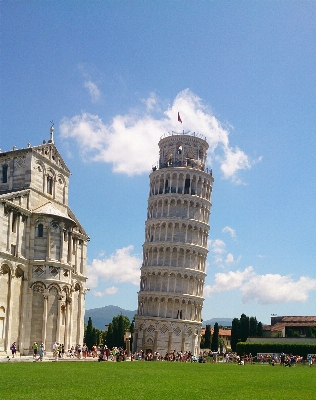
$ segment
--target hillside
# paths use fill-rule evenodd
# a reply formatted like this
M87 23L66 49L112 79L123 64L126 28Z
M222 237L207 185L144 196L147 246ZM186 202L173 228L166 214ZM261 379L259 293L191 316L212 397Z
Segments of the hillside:
M101 330L105 330L105 325L107 325L111 322L113 318L121 313L126 316L132 321L134 317L138 310L132 311L123 309L117 306L109 305L111 306L107 306L100 308L98 308L87 310L85 312L84 322L87 323L90 316L92 319L93 326Z
M117 306L110 305L105 307L86 310L84 320L86 324L90 316L92 319L93 326L101 330L105 330L105 325L107 325L111 322L113 318L121 313L126 316L132 321L134 316L137 312L136 310L132 311L123 309ZM203 321L203 328L207 325L211 325L213 327L216 321L219 325L226 326L231 326L232 318L213 318L208 320Z

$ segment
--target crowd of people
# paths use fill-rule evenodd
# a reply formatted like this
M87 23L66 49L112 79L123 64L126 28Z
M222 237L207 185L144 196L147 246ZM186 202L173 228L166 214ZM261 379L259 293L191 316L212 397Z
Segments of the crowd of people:
M197 357L189 351L183 352L175 350L161 354L158 352L145 352L142 350L133 353L126 350L122 347L115 347L110 349L106 346L93 345L90 350L85 342L83 345L78 344L66 350L64 344L55 342L53 346L53 356L55 361L66 358L75 359L84 359L91 358L100 361L114 361L119 362L129 359L132 361L158 361L181 362L216 363L219 361L226 363L235 363L241 365L258 363L263 364L287 366L291 367L297 364L303 364L307 363L311 367L316 361L316 354L308 354L306 360L301 356L291 354L287 355L283 353L278 354L270 353L260 353L256 355L249 354L245 354L241 356L233 352L226 352L226 354L220 354L214 351L201 351ZM44 343L39 344L34 341L33 348L33 357L35 361L42 361L45 354ZM16 356L17 349L16 341L11 345L12 359Z

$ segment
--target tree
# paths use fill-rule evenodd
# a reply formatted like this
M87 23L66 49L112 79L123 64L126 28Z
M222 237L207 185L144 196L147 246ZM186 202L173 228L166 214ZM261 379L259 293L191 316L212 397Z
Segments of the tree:
M249 317L248 317L244 314L242 314L240 320L240 340L245 343L249 335Z
M240 322L238 318L234 318L232 321L231 338L231 348L234 353L236 350L237 343L240 341Z
M250 317L249 324L249 336L257 336L257 329L258 323L256 317Z
M106 343L109 348L118 347L124 347L124 336L125 332L130 330L131 324L129 318L120 314L120 315L113 317L112 321L109 325L108 330L106 336Z
M212 337L211 346L211 350L214 351L218 351L219 343L219 331L218 324L217 321L214 325L214 329Z
M315 338L316 336L316 328L314 327L308 326L306 329L306 337L313 338Z
M211 327L210 325L206 325L206 328L204 338L204 348L210 349L211 345Z
M262 321L258 322L257 329L257 335L258 337L262 337L263 335L263 327L261 322Z
M90 317L89 316L87 327L86 325L86 330L84 340L84 341L90 350L94 344L95 338L95 334L92 322L92 318Z

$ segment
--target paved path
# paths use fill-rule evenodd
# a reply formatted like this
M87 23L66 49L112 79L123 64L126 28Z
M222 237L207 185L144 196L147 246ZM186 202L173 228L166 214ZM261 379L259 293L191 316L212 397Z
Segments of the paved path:
M22 356L18 355L13 358L12 356L0 356L0 363L6 363L11 362L9 363L24 362L41 362L37 359L34 359L33 356ZM95 358L89 357L85 359L83 358L80 359L76 358L65 357L58 360L58 362L94 362L98 361L98 358ZM55 362L55 358L52 355L48 355L44 357L42 362Z

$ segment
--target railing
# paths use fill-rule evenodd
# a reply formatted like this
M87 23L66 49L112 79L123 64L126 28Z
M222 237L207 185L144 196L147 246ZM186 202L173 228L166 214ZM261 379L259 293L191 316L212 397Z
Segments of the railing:
M173 131L166 133L165 134L161 136L160 140L170 136L174 136L185 135L196 137L204 140L207 141L207 140L206 136L203 135L195 132L191 133L190 131L185 132L183 129L183 132L177 132Z

